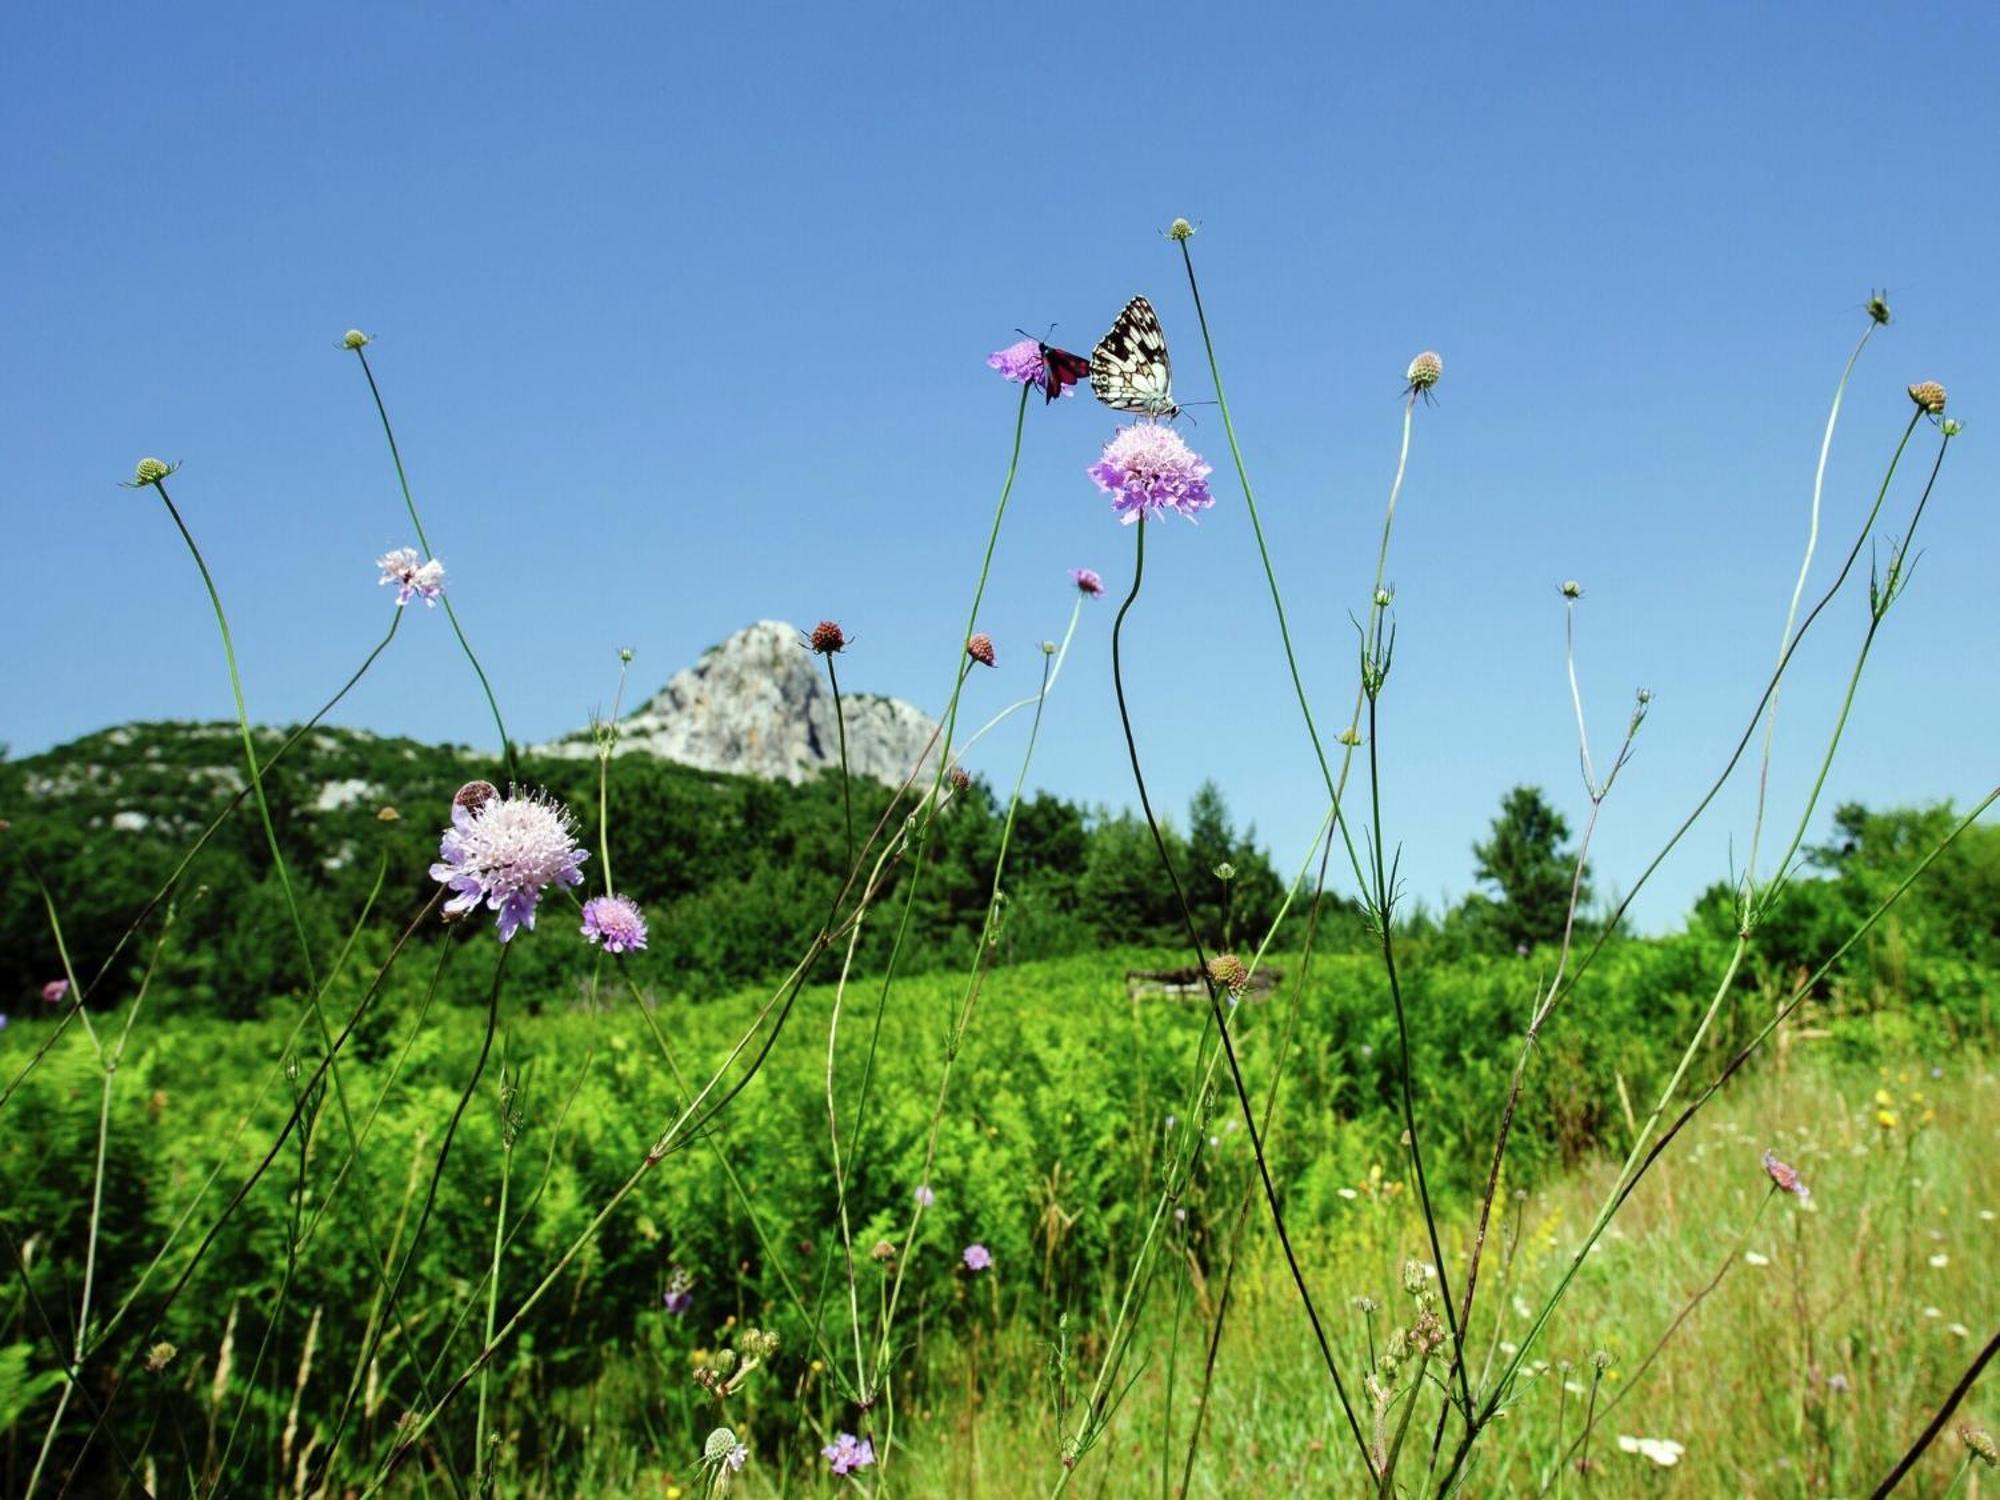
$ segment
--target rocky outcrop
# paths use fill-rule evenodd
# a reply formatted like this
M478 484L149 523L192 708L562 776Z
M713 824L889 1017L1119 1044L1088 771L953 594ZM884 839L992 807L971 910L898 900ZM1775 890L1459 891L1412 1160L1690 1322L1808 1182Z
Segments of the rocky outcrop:
M617 753L645 753L699 768L799 783L839 764L839 742L833 697L818 661L802 645L802 632L783 622L759 621L714 647L620 723ZM898 785L925 753L936 723L911 704L877 695L843 692L849 767L854 774ZM542 754L581 758L597 753L589 730L581 730L535 749Z

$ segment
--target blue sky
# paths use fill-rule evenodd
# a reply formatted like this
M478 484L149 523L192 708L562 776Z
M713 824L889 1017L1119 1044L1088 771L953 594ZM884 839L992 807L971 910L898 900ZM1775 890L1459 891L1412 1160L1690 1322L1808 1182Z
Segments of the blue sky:
M1438 406L1421 410L1391 558L1400 636L1384 712L1385 822L1414 897L1437 903L1471 884L1470 847L1510 784L1538 782L1581 821L1557 583L1582 580L1580 671L1596 747L1614 742L1638 685L1655 691L1654 715L1597 836L1599 887L1624 889L1721 763L1768 671L1800 551L1821 424L1870 288L1887 287L1896 316L1858 368L1829 471L1821 577L1862 516L1920 378L1945 381L1966 424L1925 521L1916 582L1879 643L1826 801L1972 800L1996 779L1995 458L1983 414L2000 382L1994 268L2000 22L1991 11L1772 7L744 7L360 5L330 8L13 6L0 21L11 81L0 103L10 229L0 240L10 348L0 399L0 479L14 580L0 601L5 741L20 755L129 717L226 716L229 693L204 599L157 501L114 487L144 453L186 462L173 488L222 581L259 718L300 718L352 669L386 622L370 559L412 539L344 328L366 328L432 538L518 738L551 738L610 701L618 646L632 646L640 694L749 620L839 618L858 639L842 682L939 705L1005 460L1014 396L982 363L1021 324L1085 350L1135 290L1160 307L1185 400L1212 395L1179 259L1158 231L1187 215L1227 385L1322 724L1341 723L1398 429L1400 372L1425 347L1446 358ZM1209 775L1289 865L1323 809L1219 418L1202 408L1187 435L1216 465L1217 504L1198 526L1157 529L1129 636L1131 698L1158 797L1175 805ZM1087 398L1035 410L985 613L1002 668L974 679L974 714L1030 689L1069 608L1065 568L1087 563L1122 592L1133 545L1083 474L1115 422ZM432 739L490 742L483 706L440 616L415 617L339 720ZM1088 611L1032 779L1092 803L1132 799L1109 686L1110 599ZM1864 620L1858 593L1829 611L1784 699L1773 788L1779 815L1795 819ZM1667 925L1745 846L1748 796L1723 798L1636 907L1647 926ZM993 737L976 768L1010 781L1019 742Z

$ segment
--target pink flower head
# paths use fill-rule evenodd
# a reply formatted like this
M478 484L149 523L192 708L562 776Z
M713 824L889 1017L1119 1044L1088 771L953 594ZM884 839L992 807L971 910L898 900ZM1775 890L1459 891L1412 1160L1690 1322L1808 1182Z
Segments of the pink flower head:
M643 914L636 903L621 894L591 898L582 908L582 935L593 944L601 940L605 951L615 955L646 948L647 928Z
M1810 1191L1802 1181L1794 1168L1777 1158L1773 1151L1766 1150L1762 1159L1764 1169L1778 1189L1793 1194L1802 1202L1810 1201Z
M1206 480L1212 468L1189 448L1176 429L1162 423L1140 422L1120 429L1104 447L1102 457L1086 470L1098 487L1113 498L1113 507L1127 525L1148 514L1158 517L1171 509L1192 521L1197 512L1214 504Z
M836 1476L844 1476L853 1470L874 1464L874 1453L871 1439L865 1438L858 1440L851 1434L843 1432L837 1435L836 1441L821 1450L823 1456L829 1460L832 1471Z
M991 668L996 665L996 654L994 644L990 636L983 633L976 633L968 639L966 647L967 655L974 661Z
M46 982L40 991L43 1001L50 1004L60 1004L66 997L70 987L69 982L65 977Z
M414 548L402 548L390 552L377 559L381 585L394 583L398 586L397 603L399 607L406 605L413 596L421 596L428 607L433 607L443 593L444 567L435 557L425 562Z
M1024 338L988 356L988 365L1002 374L1003 378L1014 383L1041 385L1046 378L1046 366L1041 354L1039 341L1032 339Z
M981 1243L974 1243L967 1246L962 1254L963 1263L968 1270L975 1273L989 1269L993 1263L993 1258L988 1248Z
M582 882L580 863L589 856L575 844L573 819L566 809L542 792L525 793L515 787L508 795L485 798L469 809L464 800L454 801L450 828L442 835L439 861L431 866L429 875L455 892L443 910L448 917L464 915L483 905L497 912L499 941L508 942L522 924L532 930L540 894L550 883L572 888Z
M1101 576L1093 570L1086 568L1074 568L1069 570L1069 575L1078 589L1083 595L1094 598L1102 594L1103 586Z

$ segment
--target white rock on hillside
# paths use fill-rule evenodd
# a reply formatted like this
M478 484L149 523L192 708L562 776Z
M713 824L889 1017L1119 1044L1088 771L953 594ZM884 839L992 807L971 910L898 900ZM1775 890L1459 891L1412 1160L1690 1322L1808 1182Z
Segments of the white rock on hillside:
M802 644L802 632L781 621L758 621L707 652L696 664L674 675L654 697L621 721L617 752L640 752L703 769L799 782L839 765L839 744L833 697L819 662ZM854 774L899 785L928 746L936 724L921 711L901 700L843 691L849 763ZM589 731L580 731L535 749L540 753L568 758L588 758L596 753Z

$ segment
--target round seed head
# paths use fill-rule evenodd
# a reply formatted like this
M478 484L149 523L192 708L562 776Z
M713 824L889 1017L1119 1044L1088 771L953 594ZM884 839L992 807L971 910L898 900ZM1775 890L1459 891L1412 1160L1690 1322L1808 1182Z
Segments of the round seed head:
M809 641L810 649L817 654L830 655L843 651L847 644L847 639L841 626L833 620L822 620L811 633Z
M370 337L359 329L350 329L343 335L342 344L345 349L358 351L372 341Z
M989 636L982 632L969 637L966 646L967 655L973 660L990 668L996 666L996 654L993 642Z
M138 488L157 483L170 475L175 467L153 457L147 457L140 460L136 466L132 486Z
M1442 372L1442 359L1435 351L1425 351L1417 356L1410 362L1406 374L1409 392L1414 394L1429 391L1438 383Z
M1945 411L1947 399L1946 389L1939 383L1934 381L1925 381L1908 386L1908 394L1913 401L1925 414L1940 415Z
M1183 217L1174 219L1168 230L1168 237L1177 242L1183 242L1191 238L1196 231L1190 221Z
M1247 968L1239 957L1232 953L1223 953L1211 958L1208 963L1208 975L1215 985L1233 994L1239 994L1247 983L1249 977Z

